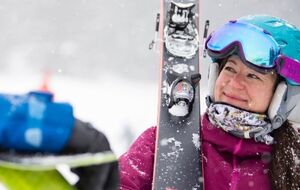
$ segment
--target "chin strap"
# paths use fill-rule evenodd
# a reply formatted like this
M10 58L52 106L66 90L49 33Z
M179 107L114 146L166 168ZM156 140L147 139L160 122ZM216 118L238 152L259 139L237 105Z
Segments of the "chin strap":
M227 131L230 133L240 138L244 138L248 139L252 138L257 142L261 142L269 145L274 143L274 138L269 134L273 131L272 126L269 122L267 125L261 127L257 127L249 130L247 131Z

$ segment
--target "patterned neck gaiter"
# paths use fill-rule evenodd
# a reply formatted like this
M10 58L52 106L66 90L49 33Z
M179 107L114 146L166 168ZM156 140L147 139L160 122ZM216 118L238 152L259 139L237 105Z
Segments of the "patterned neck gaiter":
M232 134L238 137L248 139L253 138L257 141L266 143L267 144L273 144L273 138L269 134L272 130L271 124L269 118L264 114L255 113L240 109L230 105L223 103L215 102L217 103L211 103L207 110L208 117L211 123L218 127L222 128L223 130Z

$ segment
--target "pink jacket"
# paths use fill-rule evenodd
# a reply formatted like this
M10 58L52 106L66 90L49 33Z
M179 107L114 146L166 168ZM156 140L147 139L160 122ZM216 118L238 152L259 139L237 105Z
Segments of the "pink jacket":
M202 143L203 161L204 183L205 190L270 190L271 188L268 173L271 151L271 146L256 142L252 140L241 139L233 136L223 131L222 129L214 127L209 121L205 114L202 121ZM121 181L120 185L122 190L150 190L152 181L155 145L156 133L156 126L148 129L137 139L126 153L121 156L119 160Z

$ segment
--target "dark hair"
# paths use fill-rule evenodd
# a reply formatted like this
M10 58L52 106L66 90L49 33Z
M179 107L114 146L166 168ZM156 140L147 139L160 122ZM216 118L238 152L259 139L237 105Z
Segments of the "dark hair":
M270 175L272 183L272 189L277 190L300 190L300 135L292 126L287 120L281 127L273 132L275 143L273 146L271 158Z

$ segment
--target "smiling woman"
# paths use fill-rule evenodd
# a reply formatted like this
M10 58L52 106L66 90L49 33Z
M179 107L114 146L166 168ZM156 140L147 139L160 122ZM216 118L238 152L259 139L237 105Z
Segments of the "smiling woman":
M211 86L210 102L208 103L207 116L209 123L231 135L241 139L235 143L226 143L226 146L233 146L233 155L229 156L231 161L226 161L233 169L230 180L233 185L230 189L247 189L243 181L247 179L252 182L250 186L262 189L298 189L300 185L300 167L298 162L300 154L300 137L287 120L289 115L295 107L299 107L300 81L298 69L300 64L299 54L294 52L300 45L296 38L300 33L299 29L283 20L268 16L248 16L226 24L211 34L206 43L207 50L214 63L210 64L213 76L210 82ZM209 139L203 144L212 145L216 148L208 148L203 150L206 157L221 156L225 153L212 153L213 149L220 151L219 142L215 139ZM264 174L258 179L248 179L242 174L234 172L235 168L246 172L256 170L255 175ZM213 186L212 176L206 175L206 182L208 186ZM212 169L209 162L204 162L204 172ZM241 155L243 149L248 146L248 150ZM248 162L255 162L250 165L245 164ZM257 157L251 154L262 155ZM204 125L204 137L206 132ZM251 140L257 142L252 144ZM239 177L240 182L236 181Z
M204 190L234 190L241 189L245 190L258 189L266 190L273 189L300 189L300 141L299 136L288 121L289 114L299 110L300 88L300 56L297 50L300 46L298 39L300 29L278 18L267 16L249 16L227 23L211 34L206 43L207 54L212 58L209 74L210 93L207 99L208 107L202 119L201 127L202 137L201 147L203 158ZM121 189L151 189L156 131L154 127L144 132L134 143L128 151L120 157L121 183Z
M277 74L274 72L263 74L250 68L246 66L238 56L232 54L227 60L216 82L215 87L214 97L216 102L224 102L243 109L254 112L263 113L266 111L273 95Z

